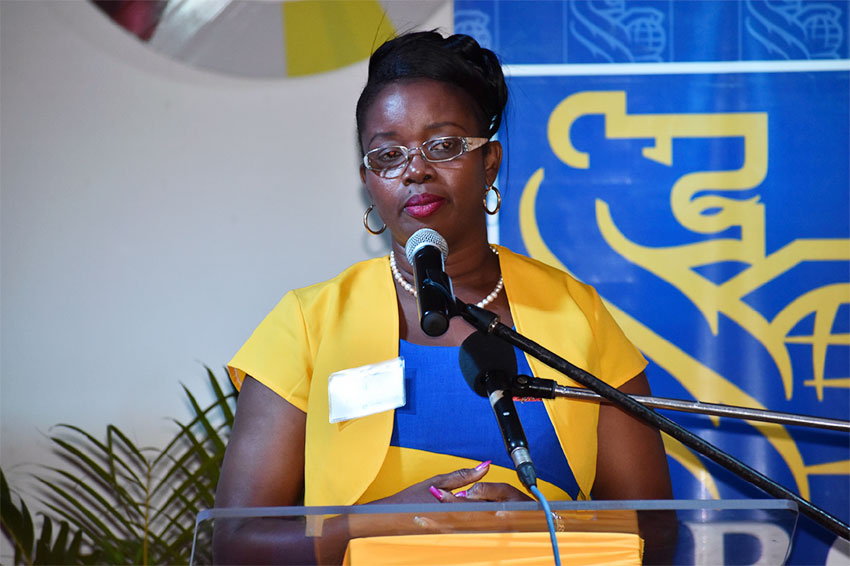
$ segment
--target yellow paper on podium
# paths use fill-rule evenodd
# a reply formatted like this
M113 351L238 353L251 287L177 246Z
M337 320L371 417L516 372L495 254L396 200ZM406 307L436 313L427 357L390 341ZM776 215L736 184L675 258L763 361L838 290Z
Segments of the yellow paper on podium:
M553 562L551 542L547 532L522 532L518 533L469 533L413 535L370 537L351 540L345 554L344 566L481 566L488 565L511 566L551 566ZM643 542L639 535L629 533L569 532L558 532L557 536L562 565L589 566L640 566L642 562Z

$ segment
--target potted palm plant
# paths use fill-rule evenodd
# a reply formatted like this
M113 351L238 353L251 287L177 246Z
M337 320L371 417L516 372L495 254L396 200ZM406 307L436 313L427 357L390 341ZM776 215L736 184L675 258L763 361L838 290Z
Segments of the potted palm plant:
M225 389L211 370L207 369L207 378L215 398L212 403L203 408L185 385L184 391L194 416L186 423L175 420L176 434L163 448L139 447L116 426L109 425L102 439L74 425L58 424L50 438L64 465L47 467L36 478L41 486L40 499L48 511L42 514L40 532L37 538L35 522L23 499L15 498L0 469L0 511L3 533L14 550L14 564L185 564L189 562L195 517L201 509L212 507L221 463L233 421L236 393L231 384Z

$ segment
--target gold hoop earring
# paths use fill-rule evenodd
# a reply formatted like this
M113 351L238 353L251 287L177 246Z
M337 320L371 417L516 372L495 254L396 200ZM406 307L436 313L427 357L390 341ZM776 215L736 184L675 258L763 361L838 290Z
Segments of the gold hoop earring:
M490 185L485 192L483 200L484 208L487 214L491 215L495 215L499 211L501 204L501 197L500 193L498 189L495 185ZM491 211L487 206L487 195L491 190L495 192L497 200L496 208Z
M363 219L364 227L370 234L375 235L379 235L383 233L386 228L385 222L380 229L376 230L371 229L368 222L368 218L374 207L374 203L366 209Z

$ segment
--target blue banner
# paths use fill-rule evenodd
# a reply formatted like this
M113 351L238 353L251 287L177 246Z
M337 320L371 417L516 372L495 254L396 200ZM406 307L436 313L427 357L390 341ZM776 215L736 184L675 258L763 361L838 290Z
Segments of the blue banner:
M470 34L505 58L512 106L500 137L508 155L499 180L503 198L499 224L500 241L508 247L555 264L596 287L630 338L651 361L647 373L656 395L847 419L850 411L850 67L848 60L848 2L500 2L455 1L456 31ZM846 433L673 414L676 421L843 520L850 521L850 443ZM677 498L766 498L765 494L671 440L665 439ZM836 536L804 519L795 537L791 564L825 564Z

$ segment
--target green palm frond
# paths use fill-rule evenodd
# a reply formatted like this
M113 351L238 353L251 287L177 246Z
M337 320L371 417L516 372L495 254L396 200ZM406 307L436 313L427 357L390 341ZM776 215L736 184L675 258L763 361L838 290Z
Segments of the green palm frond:
M140 448L118 427L108 425L104 440L74 425L60 424L50 438L64 465L60 467L48 467L36 478L42 487L42 501L52 514L43 517L41 534L36 541L34 522L24 502L15 506L4 476L0 487L3 533L15 549L15 564L175 564L188 562L192 543L195 517L200 510L212 507L220 468L234 418L236 392L232 386L226 392L212 371L206 368L208 382L215 398L209 406L202 407L193 393L184 386L184 392L193 414L187 423L174 420L178 431L163 449Z
M93 564L96 557L93 553L82 553L82 533L77 531L71 536L71 529L68 522L62 520L59 524L59 533L53 537L53 520L47 516L43 517L40 536L35 539L35 524L25 502L19 498L19 505L15 503L4 473L0 469L0 521L3 533L14 548L14 563L30 565Z
M19 508L14 504L10 490L4 474L0 470L0 509L2 509L2 529L14 549L15 555L14 559L16 564L33 564L33 545L35 537L35 530L31 515L25 503L21 499Z

